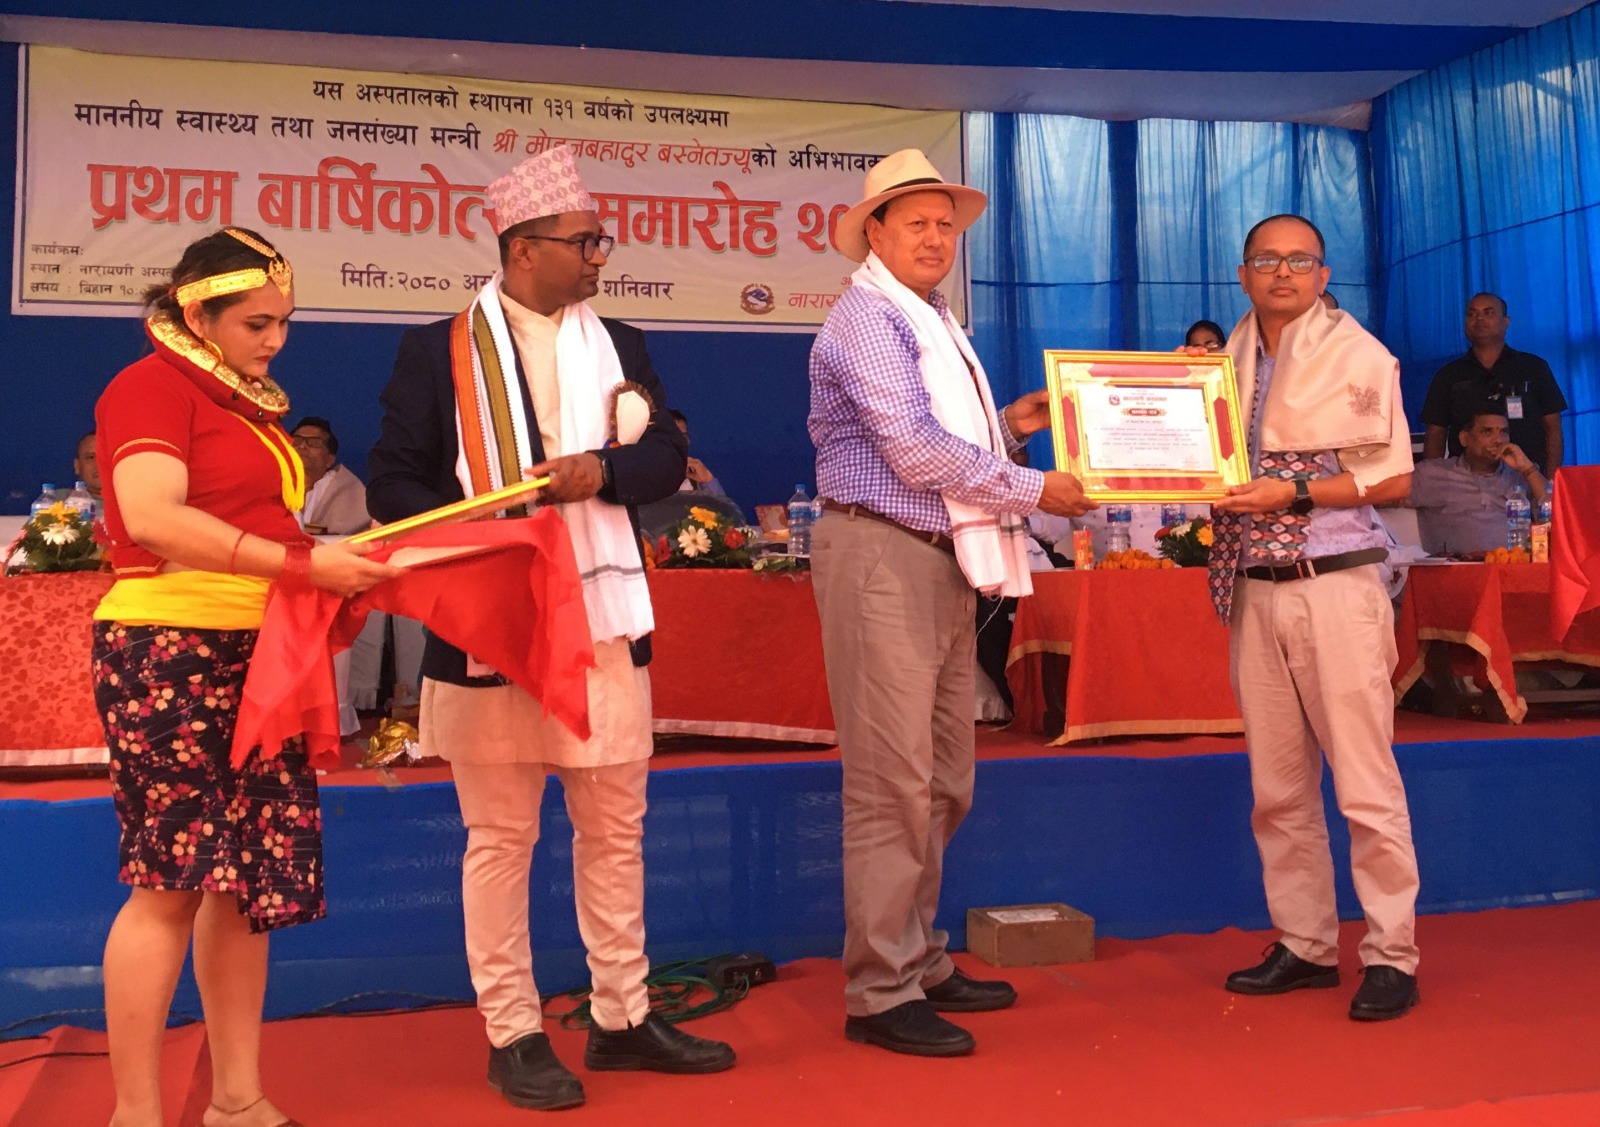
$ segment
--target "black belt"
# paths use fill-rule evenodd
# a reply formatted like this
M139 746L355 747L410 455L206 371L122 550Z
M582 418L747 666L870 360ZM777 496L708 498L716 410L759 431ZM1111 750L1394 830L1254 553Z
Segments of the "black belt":
M953 556L955 552L954 542L948 534L913 529L897 521L858 504L845 504L825 499L820 502L824 510L842 513L851 518L860 517L886 524Z
M1380 562L1387 558L1387 549L1379 547L1313 558L1303 559L1288 564L1255 566L1241 569L1239 574L1250 579L1277 582L1288 582Z

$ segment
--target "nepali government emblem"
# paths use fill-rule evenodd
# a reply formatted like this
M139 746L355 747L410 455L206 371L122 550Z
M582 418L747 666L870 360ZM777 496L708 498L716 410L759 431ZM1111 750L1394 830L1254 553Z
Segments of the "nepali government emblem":
M753 283L741 289L740 304L744 312L754 315L763 315L772 312L775 307L775 301L771 287L763 284Z

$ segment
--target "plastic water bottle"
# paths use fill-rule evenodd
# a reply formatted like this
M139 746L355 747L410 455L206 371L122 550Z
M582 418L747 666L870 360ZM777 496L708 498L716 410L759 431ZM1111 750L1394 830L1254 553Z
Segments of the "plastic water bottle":
M1534 506L1534 516L1530 534L1530 553L1532 561L1538 563L1548 562L1552 512L1552 500L1547 486L1546 496Z
M30 517L37 516L40 512L53 506L56 502L54 492L56 488L53 483L45 482L42 486L41 494L35 499L30 508Z
M84 482L80 480L74 482L74 487L64 502L66 507L79 513L83 520L92 521L95 516L95 503Z
M815 511L811 500L807 495L802 484L797 484L787 506L789 534L788 543L788 554L792 556L809 557L811 542L811 534Z
M1507 536L1506 547L1512 550L1520 548L1531 553L1531 536L1532 514L1530 501L1526 493L1518 487L1511 494L1506 501Z
M1161 506L1160 513L1160 523L1163 528L1175 529L1187 523L1187 513L1184 505L1172 503L1166 503Z
M1128 552L1131 548L1131 535L1132 507L1128 505L1112 505L1106 507L1106 519L1108 527L1107 552Z

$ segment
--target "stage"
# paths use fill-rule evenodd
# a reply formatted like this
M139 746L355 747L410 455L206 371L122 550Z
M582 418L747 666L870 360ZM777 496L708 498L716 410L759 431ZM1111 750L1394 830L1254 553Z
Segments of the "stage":
M1130 939L1268 925L1250 828L1248 771L1238 736L1201 736L1049 749L1036 737L982 728L974 809L948 853L941 922L963 947L966 907L1063 900L1095 916L1099 935ZM705 741L669 741L654 761L645 838L649 951L656 962L756 949L779 961L838 955L842 933L838 764L836 750L726 751ZM323 786L329 919L276 936L267 1013L277 1018L333 1007L373 1008L470 997L461 939L459 874L464 835L446 767L401 770L392 789L369 772L339 771ZM1600 893L1600 720L1536 718L1517 728L1400 713L1396 752L1409 792L1422 875L1421 911L1438 913L1583 900ZM7 858L0 926L0 1024L12 1036L61 1024L100 1025L99 959L104 936L125 892L115 881L115 821L103 779L0 783L0 849ZM586 980L571 897L570 830L555 783L549 788L532 887L535 947L542 988L561 990ZM1343 859L1348 841L1337 815L1330 817L1345 917L1358 914ZM198 1015L198 999L187 977L174 1004L179 1015Z

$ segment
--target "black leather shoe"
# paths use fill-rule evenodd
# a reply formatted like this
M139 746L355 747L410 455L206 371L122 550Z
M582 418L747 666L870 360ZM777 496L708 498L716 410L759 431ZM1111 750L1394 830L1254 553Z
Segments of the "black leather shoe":
M937 1057L968 1055L975 1049L975 1041L969 1032L937 1015L930 1001L912 1000L875 1015L846 1017L845 1036L853 1042L873 1044L891 1051L911 1055Z
M731 1068L737 1059L734 1052L726 1043L700 1038L683 1032L652 1012L639 1025L616 1031L608 1031L596 1026L591 1027L584 1058L585 1067L598 1071L630 1071L645 1070L679 1074L697 1074L718 1072Z
M1389 1020L1403 1016L1421 999L1416 976L1407 974L1389 965L1375 964L1363 968L1363 981L1352 1001L1349 1013L1350 1019L1358 1021L1378 1021Z
M1311 963L1296 956L1280 941L1267 948L1265 960L1257 966L1231 974L1226 981L1226 989L1235 993L1251 995L1273 995L1304 988L1331 988L1339 985L1340 979L1338 967Z
M988 981L974 980L956 968L949 977L937 985L924 991L925 997L936 1012L973 1012L999 1010L1013 1005L1017 999L1016 991L1008 982L994 980Z
M575 1107L585 1103L585 1094L580 1079L563 1066L555 1054L546 1035L541 1032L524 1036L503 1049L490 1048L487 1082L515 1107L538 1110L554 1110Z

